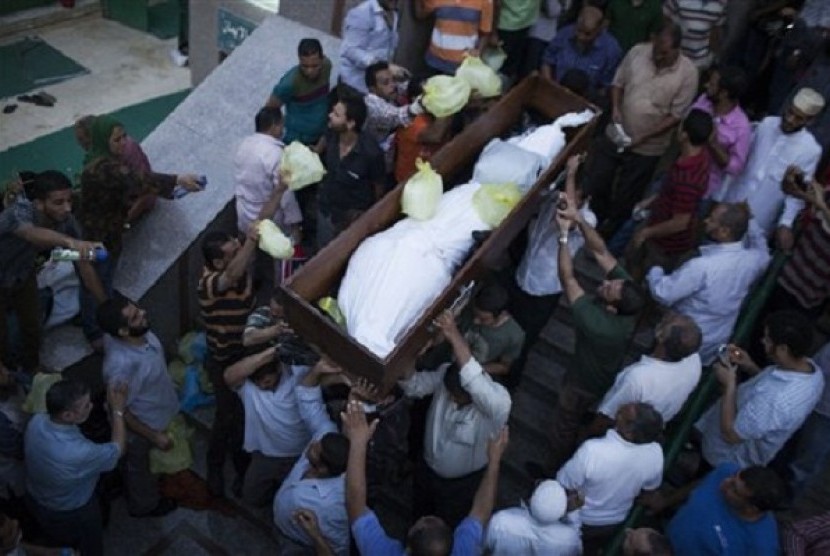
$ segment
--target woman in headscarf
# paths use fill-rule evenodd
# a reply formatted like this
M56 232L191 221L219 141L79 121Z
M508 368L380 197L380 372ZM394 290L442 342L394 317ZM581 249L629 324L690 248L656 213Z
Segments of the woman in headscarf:
M196 176L137 171L122 160L126 135L123 125L110 115L96 116L90 128L89 147L84 159L84 167L80 179L81 186L79 219L84 239L94 237L103 242L109 253L108 260L94 262L95 267L107 294L111 297L113 276L121 250L124 230L153 208L158 195L171 199L174 186L180 185L191 191L201 191ZM102 333L95 320L95 302L89 293L83 289L81 298L82 318L85 335L96 350L101 346Z

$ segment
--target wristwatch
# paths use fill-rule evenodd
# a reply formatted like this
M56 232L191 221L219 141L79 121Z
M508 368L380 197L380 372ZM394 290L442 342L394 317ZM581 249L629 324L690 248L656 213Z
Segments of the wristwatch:
M569 237L570 236L566 233L562 234L560 234L559 238L558 242L562 245L567 245Z
M124 412L120 410L113 410L113 414L119 417L123 418L124 416Z

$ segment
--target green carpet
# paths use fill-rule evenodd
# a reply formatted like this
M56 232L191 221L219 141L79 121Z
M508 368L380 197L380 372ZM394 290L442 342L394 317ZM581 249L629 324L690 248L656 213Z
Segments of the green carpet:
M12 97L88 73L88 70L67 57L44 41L37 37L28 37L13 43L0 47L0 65L3 69L0 73L0 98L7 97Z
M83 156L83 152L75 140L73 127L70 126L27 143L13 147L0 153L0 189L14 172L23 170L40 171L51 169L63 171L74 181L76 175L80 173ZM185 90L123 108L111 114L124 125L129 135L140 142L162 122L191 91ZM0 123L5 118L13 115L0 115Z

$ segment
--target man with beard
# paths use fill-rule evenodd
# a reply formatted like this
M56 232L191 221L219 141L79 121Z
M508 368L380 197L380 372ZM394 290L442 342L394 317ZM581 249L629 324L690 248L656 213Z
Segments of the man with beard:
M89 255L100 243L79 240L80 230L72 213L72 196L71 183L65 175L57 171L47 171L35 175L34 184L20 183L21 192L13 203L0 214L0 370L11 363L7 358L7 313L10 309L16 313L22 336L21 364L24 370L34 374L39 364L39 355L41 332L41 322L36 275L36 258L39 250L59 247L78 250L83 259L75 264L80 277L99 303L106 298L102 285L89 261ZM31 200L21 191L24 187L33 193Z
M52 385L46 393L46 414L35 414L27 426L25 437L26 491L26 504L49 541L71 546L85 555L96 556L103 554L102 537L102 520L95 489L100 474L114 469L125 449L125 416L127 401L130 394L123 382L111 382L108 391L108 403L112 433L110 443L95 444L84 437L78 426L87 420L92 408L89 388L81 382L64 379Z
M366 69L365 82L369 92L364 98L367 110L367 115L364 129L367 134L373 137L385 154L385 161L387 174L391 173L394 168L395 153L394 144L394 133L397 128L408 126L413 117L425 111L417 99L408 105L400 106L396 105L396 96L397 90L391 67L387 62L382 61L371 65Z
M633 282L625 270L610 253L600 236L577 210L573 199L567 199L567 209L558 211L556 218L559 231L558 271L561 284L572 311L576 338L573 363L565 375L555 408L549 458L544 469L529 469L531 475L549 477L570 457L576 447L577 433L583 417L612 385L620 368L629 339L634 330L637 316L645 302L644 294ZM577 225L585 240L585 247L590 251L606 275L595 294L586 293L575 277L572 256L567 246L570 239L569 228Z
M704 230L710 243L699 247L700 255L688 261L675 271L667 275L662 267L655 266L648 272L647 283L653 298L661 304L677 312L691 317L702 331L703 337L700 354L703 365L709 365L715 360L718 347L729 339L744 299L751 287L766 269L770 259L765 238L757 231L747 234L750 217L749 209L745 203L727 204L716 204L704 222Z
M710 166L709 182L704 199L708 199L719 190L727 177L733 178L741 174L746 164L752 137L752 129L748 118L739 102L747 90L749 83L746 73L740 67L713 67L704 86L704 91L692 106L692 109L700 109L711 115L715 126L715 132L709 137L708 148L713 162Z
M165 432L179 409L178 397L172 379L168 373L163 348L157 336L151 331L146 312L125 298L117 297L100 304L96 315L98 324L106 334L104 340L105 355L103 363L103 375L107 385L126 384L128 389L124 417L128 432L125 467L125 481L127 488L127 504L130 515L134 517L156 517L165 515L176 509L175 501L160 496L157 479L151 474L149 466L149 451L154 447L163 451L171 450L173 443L171 437Z
M789 251L795 243L792 228L796 215L805 206L803 201L791 195L786 195L780 186L789 166L797 166L807 177L814 173L821 155L821 148L811 133L806 128L824 108L825 100L820 94L810 88L803 88L794 97L781 116L770 116L761 121L756 128L752 147L747 165L741 175L723 190L719 200L732 203L746 201L749 205L754 223L768 236L775 232L777 247Z
M382 197L384 190L384 177L385 169L383 153L375 140L369 134L361 132L367 117L367 110L363 100L346 98L336 103L329 114L329 129L322 146L322 161L327 171L319 190L319 208L317 228L317 246L320 250L361 214Z
M809 319L796 311L779 311L769 315L765 321L762 342L766 356L772 364L762 369L756 364L743 349L731 344L727 348L727 356L713 367L722 389L722 396L694 425L700 434L702 456L712 467L731 462L742 466L767 465L802 424L817 404L823 392L824 382L823 373L809 356L812 347L813 327ZM754 377L738 386L737 368Z
M616 70L622 57L622 51L616 39L607 31L602 12L599 8L585 5L580 12L576 23L562 28L550 42L544 54L541 72L544 77L560 82L568 71L575 69L584 71L589 76L591 97L603 98L610 87Z

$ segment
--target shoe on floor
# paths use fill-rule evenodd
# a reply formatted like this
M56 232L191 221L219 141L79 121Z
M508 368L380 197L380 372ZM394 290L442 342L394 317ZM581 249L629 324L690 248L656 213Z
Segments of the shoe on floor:
M171 60L175 65L179 67L183 67L187 66L188 62L188 56L182 53L176 48L174 48L169 53Z
M147 512L138 514L130 512L130 516L136 518L140 518L161 517L166 515L177 509L178 505L173 499L162 497L159 501L155 508Z

